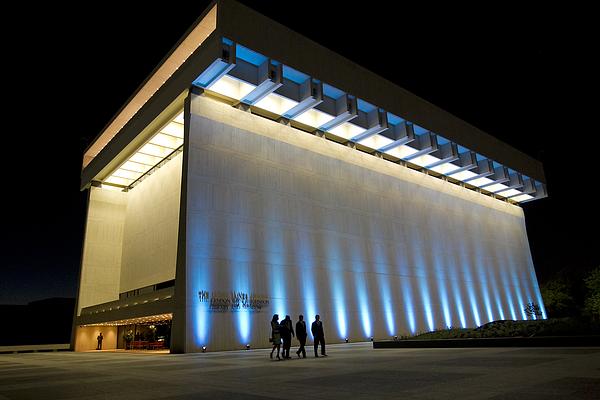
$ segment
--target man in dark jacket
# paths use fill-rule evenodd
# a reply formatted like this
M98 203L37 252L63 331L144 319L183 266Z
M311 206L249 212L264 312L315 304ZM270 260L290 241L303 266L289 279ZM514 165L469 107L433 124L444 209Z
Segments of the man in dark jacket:
M314 321L311 326L311 332L314 338L314 347L315 357L318 357L318 348L319 342L321 345L321 355L326 357L325 348L324 331L322 321L320 321L320 315L316 315Z
M102 346L103 336L101 331L97 337L97 349L95 350L102 350Z
M305 344L306 344L307 333L306 324L303 318L303 315L299 315L299 319L296 325L296 337L300 343L300 346L296 353L300 359L300 353L302 353L303 358L306 358Z
M289 315L286 315L285 319L282 321L281 325L282 329L280 329L283 342L283 358L286 359L292 358L289 356L291 344L291 339L294 334L293 323Z

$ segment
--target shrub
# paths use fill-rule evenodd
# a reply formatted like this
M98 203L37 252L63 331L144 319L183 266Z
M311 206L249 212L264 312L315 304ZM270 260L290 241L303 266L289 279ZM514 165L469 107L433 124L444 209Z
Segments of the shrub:
M598 267L591 271L591 272L584 280L587 290L587 296L585 302L585 308L586 312L590 314L594 319L598 319L600 316L600 267Z

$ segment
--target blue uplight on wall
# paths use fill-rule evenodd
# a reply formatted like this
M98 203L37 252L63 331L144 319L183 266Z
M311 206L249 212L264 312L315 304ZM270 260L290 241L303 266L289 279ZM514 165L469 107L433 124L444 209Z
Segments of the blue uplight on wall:
M498 283L494 273L494 271L490 271L490 284L493 290L493 295L495 300L496 306L500 319L503 320L505 319L505 316L503 308L501 296L498 287Z
M379 290L380 309L383 310L388 336L394 336L396 332L394 309L394 296L392 290L392 284L390 276L387 274L391 271L386 271L385 274L378 271L380 267L376 267L376 279ZM372 252L373 264L377 266L385 265L387 270L393 262L391 254L384 251L382 247L375 247Z
M453 294L455 304L462 329L467 327L462 297L458 283L456 280L452 280Z
M264 232L265 236L264 246L267 250L267 259L271 273L269 277L272 308L273 314L277 313L282 321L287 312L285 299L286 285L285 273L282 266L284 265L283 254L284 249L283 242L283 238L279 229L267 225Z
M478 303L473 286L472 282L467 282L467 289L474 320L476 326L480 326L481 322L478 307Z
M535 277L535 272L532 262L529 266L530 281L533 286L533 294L542 314L541 318L545 319L547 318L544 304L539 287L536 276Z
M414 312L414 305L412 289L409 279L406 277L402 277L402 285L402 294L404 306L405 315L408 326L411 334L416 334L416 324Z
M250 330L251 326L250 311L246 310L240 310L237 312L237 316L238 330L240 339L243 344L250 342Z
M395 321L393 309L393 300L391 292L390 283L389 279L383 274L378 274L378 285L381 291L381 295L380 298L382 307L384 311L386 324L388 335L392 336L396 334L395 325Z
M449 281L452 289L452 295L454 303L456 307L457 314L460 322L460 326L463 328L467 328L464 307L460 288L458 282L456 278L458 274L455 262L450 261L449 271L453 278Z
M371 319L368 304L362 302L360 306L361 310L361 318L363 329L363 330L365 337L370 337L372 333L371 328Z
M236 318L237 330L240 343L245 344L251 342L251 311L240 306L239 309L235 310ZM232 269L237 270L234 275L234 286L235 291L247 294L251 293L251 289L248 283L248 272L246 268L234 268Z
M344 291L343 284L343 279L339 279L335 282L333 282L334 306L334 310L338 329L339 337L342 338L346 338L348 332L346 323L347 319L345 301Z
M362 327L363 333L366 337L371 337L372 331L369 298L367 283L367 276L363 275L365 268L364 254L362 246L351 246L348 252L351 258L350 262L354 271L353 278L356 295L357 307Z
M437 285L437 290L439 294L439 300L441 304L442 312L444 319L445 327L450 327L452 324L452 318L450 310L447 287L448 283L446 276L446 270L441 264L442 259L438 252L440 250L436 249L437 250L432 253L434 265L434 271L436 271L437 279L436 281Z
M511 290L511 286L508 278L506 269L502 269L501 276L502 286L505 296L506 301L510 314L512 320L516 320L517 318Z
M323 249L327 252L327 257L330 263L329 267L331 291L333 295L333 312L334 312L337 325L339 337L342 339L346 338L348 333L346 305L346 297L345 278L339 274L343 274L343 270L340 267L340 247L339 240L332 236L327 239L327 246Z
M476 326L480 326L481 322L478 307L479 303L475 292L473 279L471 271L471 266L468 262L466 257L463 256L464 263L462 268L465 278L465 283L470 306L471 306L472 315L474 322Z
M515 292L516 296L517 303L520 311L521 319L525 320L527 317L525 313L524 308L525 304L524 303L523 298L519 284L519 280L517 275L514 270L513 271L511 267L511 275L514 292Z
M213 289L212 284L212 275L213 267L212 252L213 248L211 245L212 240L211 225L206 218L207 223L197 223L188 225L188 236L191 242L196 243L195 249L196 253L190 253L190 247L188 247L188 262L192 263L190 274L190 283L193 283L188 288L194 295L193 302L194 308L191 313L194 343L197 348L207 345L210 341L211 329L211 315L208 302L201 302L196 293L201 290L210 292Z
M494 320L490 298L489 290L489 283L486 274L487 267L482 265L478 267L479 273L479 285L482 295L486 312L487 319L486 323Z
M228 221L227 228L227 236L224 241L228 252L228 259L224 266L230 273L230 287L233 292L248 295L253 291L252 285L251 266L254 264L252 256L253 253L248 251L253 247L252 237L249 230L245 227L243 222L233 218ZM252 320L250 316L250 312L247 308L243 307L243 301L240 301L239 306L234 305L232 312L235 314L235 321L238 339L241 344L248 344L251 340Z
M365 278L357 274L355 276L355 280L357 279L361 282L357 282L357 296L359 304L360 313L360 317L364 334L367 338L371 336L371 323L370 310L367 291Z
M316 306L317 302L316 293L316 281L314 272L313 257L313 248L310 242L312 239L312 235L300 235L300 239L296 244L297 248L295 253L296 263L299 268L299 278L298 280L302 286L302 292L304 304L304 319L309 325L317 313ZM309 328L308 334L312 336Z
M437 280L440 295L440 299L442 306L442 311L444 316L445 326L448 327L452 326L452 317L450 311L446 285L447 280L443 280L439 279L441 280Z
M426 278L419 278L419 288L421 296L421 300L423 305L424 310L427 324L430 331L432 331L435 329L434 318L432 309L431 304L431 300L428 287L428 282Z

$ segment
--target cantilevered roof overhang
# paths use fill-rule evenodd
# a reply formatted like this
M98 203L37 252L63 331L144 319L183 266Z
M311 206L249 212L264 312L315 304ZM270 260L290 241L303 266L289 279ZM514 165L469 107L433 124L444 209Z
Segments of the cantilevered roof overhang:
M167 126L179 120L185 94L193 85L209 94L218 95L234 105L250 108L258 114L289 122L293 126L318 134L400 164L407 165L501 198L522 202L546 196L545 179L541 163L407 91L233 0L220 0L212 4L86 151L81 183L83 188L93 181L109 182L111 178L124 176L120 168L131 160L136 151L155 147ZM125 187L138 179L126 170Z

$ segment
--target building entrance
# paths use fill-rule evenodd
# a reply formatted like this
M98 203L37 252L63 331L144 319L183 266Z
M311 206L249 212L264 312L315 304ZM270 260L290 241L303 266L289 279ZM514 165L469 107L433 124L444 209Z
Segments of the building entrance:
M171 338L171 319L161 318L148 318L144 320L140 318L139 319L127 321L128 322L117 326L117 348L127 350L169 350Z
M118 327L118 348L129 350L168 350L170 347L171 325L171 321L160 323L151 323L126 325Z

